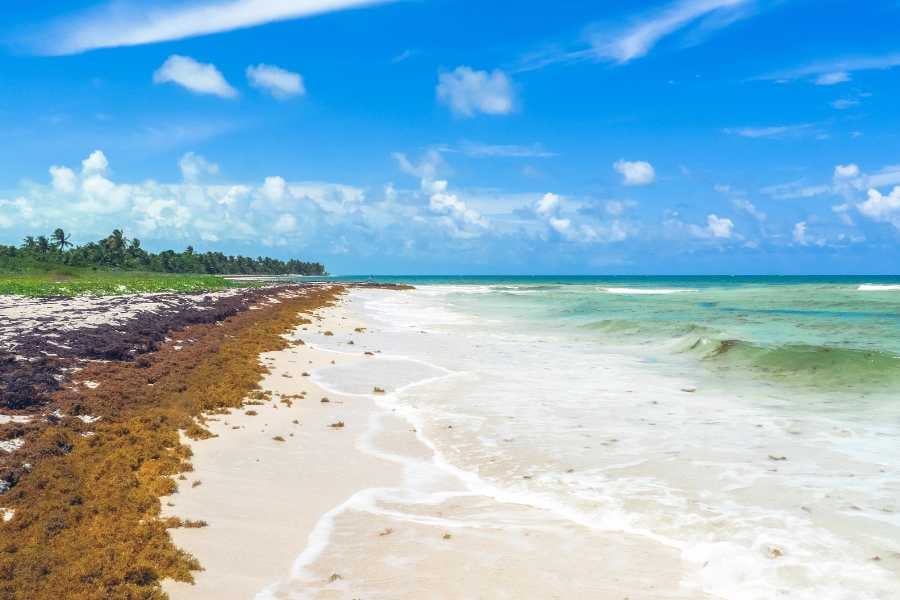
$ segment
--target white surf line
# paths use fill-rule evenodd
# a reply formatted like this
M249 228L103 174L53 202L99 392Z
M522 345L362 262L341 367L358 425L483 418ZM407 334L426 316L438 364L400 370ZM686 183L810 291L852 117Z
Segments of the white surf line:
M583 514L557 501L546 494L507 490L487 482L476 474L457 467L448 461L433 442L423 434L424 424L415 411L396 402L396 395L418 386L440 380L450 376L468 373L453 371L426 361L409 359L413 362L446 371L447 375L428 378L399 387L391 393L375 395L370 393L345 393L330 387L314 376L313 381L331 394L371 399L388 414L397 414L406 420L415 431L417 439L432 452L431 464L440 471L457 479L475 495L490 498L498 502L528 506L549 512L564 520L580 525L592 530L622 532L650 539L667 547L683 550L687 544L644 528L635 528L619 525L613 526ZM359 449L370 455L414 469L419 460L379 450L370 443L362 440L356 444Z
M423 434L423 422L414 409L400 405L395 395L415 387L468 372L453 371L445 367L407 356L381 354L373 358L404 360L444 371L445 374L406 384L387 394L357 393L345 393L325 384L314 373L312 382L328 393L345 396L370 399L387 414L398 414L413 427L416 437L432 453L431 466L458 480L469 490L469 494L489 498L499 503L515 504L546 511L561 519L595 531L620 532L649 539L664 546L683 552L689 544L656 533L646 528L636 528L621 524L608 524L584 514L545 494L507 490L485 481L475 473L460 468L450 463L433 442ZM366 488L355 493L344 502L322 515L310 534L306 548L294 561L291 571L291 578L299 579L305 575L305 568L317 559L328 545L336 518L348 510L359 509L372 513L373 500L378 494L396 492L396 487L382 488ZM370 433L368 429L357 441L356 447L369 455L403 465L408 469L424 461L378 450L368 439L378 431ZM276 582L257 594L256 600L271 600L280 582ZM351 356L359 358L360 354L326 348L310 342L309 347L320 351ZM404 515L403 519L414 520L414 515ZM469 527L477 524L467 523L461 526ZM404 513L395 513L396 518Z

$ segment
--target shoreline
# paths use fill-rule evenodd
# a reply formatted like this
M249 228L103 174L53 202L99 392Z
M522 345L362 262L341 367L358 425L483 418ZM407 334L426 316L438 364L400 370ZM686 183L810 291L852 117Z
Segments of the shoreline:
M409 417L390 404L389 396L403 385L391 380L391 358L366 343L374 324L358 321L346 306L355 298L352 289L290 337L304 339L304 344L260 356L270 371L261 384L273 399L255 408L256 416L233 410L208 426L218 437L191 443L194 469L177 495L164 499L166 516L207 521L206 528L173 530L174 543L197 556L206 570L195 575L195 585L167 580L162 586L173 600L320 598L461 598L492 592L510 597L551 597L562 589L595 597L666 598L706 598L700 591L682 588L682 562L677 550L632 534L592 529L571 518L515 499L511 494L488 490L445 461ZM353 393L339 393L315 375L342 370L364 374ZM329 330L328 349L308 340ZM288 407L280 403L280 397L306 395ZM388 394L370 393L381 384ZM328 427L339 419L345 427Z
M288 575L322 516L361 487L401 479L400 472L365 456L355 448L357 434L365 428L375 407L352 398L327 392L304 374L328 365L373 359L360 351L358 358L334 353L303 345L292 345L285 349L260 355L268 371L260 386L272 396L270 400L207 419L208 429L217 437L196 441L185 440L191 447L194 470L177 494L163 499L165 517L201 519L209 524L201 529L182 528L172 531L174 543L198 557L205 570L195 574L194 584L165 580L162 588L175 600L182 598L201 599L250 598ZM333 307L325 309L326 317L313 312L311 324L300 326L287 336L291 341L301 339L308 330L329 331L346 334L363 325L345 318L338 299Z

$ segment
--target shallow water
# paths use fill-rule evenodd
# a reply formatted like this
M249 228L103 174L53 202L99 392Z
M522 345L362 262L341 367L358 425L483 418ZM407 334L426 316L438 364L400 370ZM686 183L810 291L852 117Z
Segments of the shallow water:
M378 360L314 373L320 383L336 391L372 397L384 414L409 424L429 453L414 455L387 445L377 418L359 448L407 465L407 482L402 490L366 490L353 502L352 512L428 526L478 531L504 522L511 536L526 526L542 530L551 546L562 529L586 536L620 531L665 550L680 579L672 597L771 598L896 598L900 589L900 411L895 377L900 349L900 292L889 287L858 288L866 282L734 283L694 279L690 281L538 282L435 282L408 293L353 292L351 306L374 330L357 341L356 350L380 350ZM334 535L297 563L296 576L326 553L340 553L352 537ZM342 352L347 341L337 336L311 341ZM423 551L412 539L394 555L411 557ZM371 395L373 381L388 393ZM560 592L575 590L562 578ZM601 551L587 544L576 552Z

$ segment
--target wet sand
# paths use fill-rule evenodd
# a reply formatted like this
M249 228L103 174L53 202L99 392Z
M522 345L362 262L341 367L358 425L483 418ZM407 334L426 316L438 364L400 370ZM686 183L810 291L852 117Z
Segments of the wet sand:
M163 588L175 599L282 598L632 598L703 598L702 592L681 588L682 568L679 551L637 536L592 530L535 507L470 489L462 478L424 472L435 456L409 422L362 395L341 395L321 389L306 373L360 361L371 361L373 387L379 385L379 355L366 355L358 344L338 353L306 344L261 356L272 371L261 384L274 395L271 401L217 417L209 429L219 437L192 443L194 469L177 494L163 500L165 514L208 522L207 528L171 530L176 544L195 555L204 567L193 585L166 581ZM352 320L343 302L320 312L322 319L294 332L294 340L332 330L336 337L363 340L367 333L353 331L370 325ZM306 394L288 407L279 398ZM424 500L417 497L424 490L430 495ZM343 421L341 429L329 426Z

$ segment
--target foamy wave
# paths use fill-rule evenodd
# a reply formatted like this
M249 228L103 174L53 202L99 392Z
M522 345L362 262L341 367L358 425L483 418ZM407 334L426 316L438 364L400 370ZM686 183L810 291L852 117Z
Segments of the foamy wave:
M660 295L673 294L699 291L695 289L685 288L639 288L617 287L607 287L602 288L604 292L612 294L635 295Z
M900 291L900 284L862 284L857 287L858 291Z

